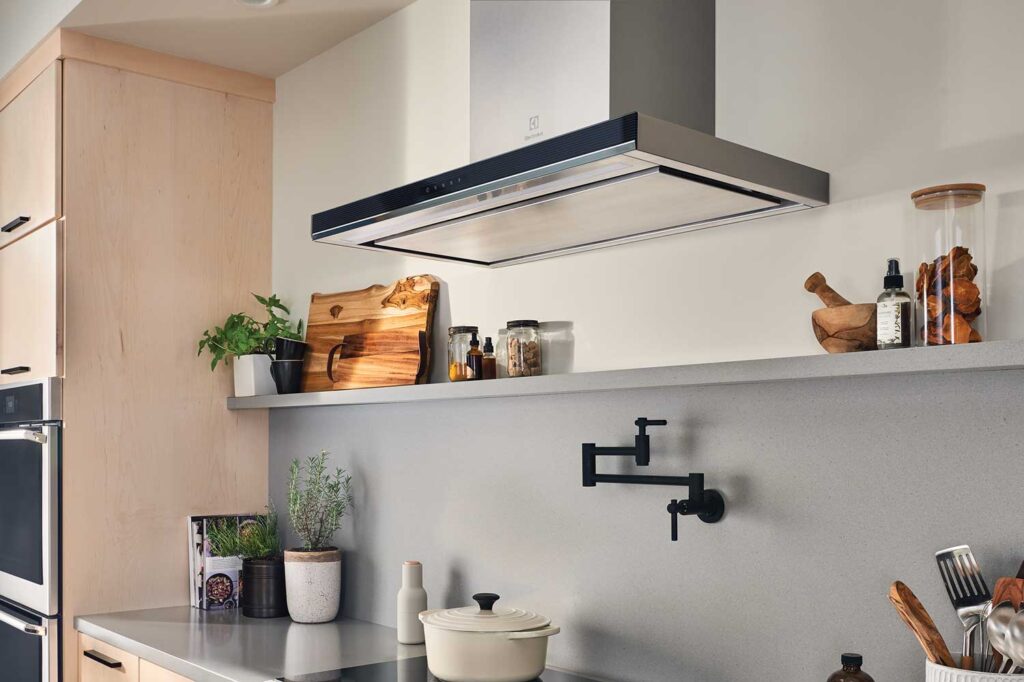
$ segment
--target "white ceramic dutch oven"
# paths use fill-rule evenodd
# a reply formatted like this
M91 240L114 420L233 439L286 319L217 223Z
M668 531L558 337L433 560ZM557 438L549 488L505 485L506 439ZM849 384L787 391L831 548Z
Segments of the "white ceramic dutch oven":
M493 607L499 596L491 593L482 593L472 596L478 605L451 609L428 610L418 614L424 628L428 668L433 675L444 682L528 682L537 678L545 668L548 638L561 630L550 625L550 619L532 612L506 607Z

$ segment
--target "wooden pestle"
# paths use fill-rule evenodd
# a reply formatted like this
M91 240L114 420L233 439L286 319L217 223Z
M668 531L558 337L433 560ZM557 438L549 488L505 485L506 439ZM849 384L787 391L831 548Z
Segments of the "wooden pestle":
M805 280L804 286L807 291L816 294L825 305L830 308L852 304L846 299L833 290L826 282L825 277L819 272L815 272Z

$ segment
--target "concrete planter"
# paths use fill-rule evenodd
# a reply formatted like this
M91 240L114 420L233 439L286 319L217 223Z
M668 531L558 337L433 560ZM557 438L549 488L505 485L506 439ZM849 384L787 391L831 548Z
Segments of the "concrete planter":
M298 623L321 623L331 621L337 616L340 604L341 580L341 552L335 548L315 551L287 550L284 554L286 591L289 616Z
M260 353L233 358L232 363L234 375L234 391L235 397L244 397L260 395L271 395L276 394L277 390L270 371L271 361L270 356Z

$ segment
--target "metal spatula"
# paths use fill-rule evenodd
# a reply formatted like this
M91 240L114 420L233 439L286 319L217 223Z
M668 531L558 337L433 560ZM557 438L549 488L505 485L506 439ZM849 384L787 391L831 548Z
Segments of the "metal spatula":
M936 553L937 564L951 602L964 628L961 669L974 670L974 657L973 634L982 622L991 606L992 595L981 574L980 569L968 545L963 545L942 550ZM981 648L983 658L986 650Z

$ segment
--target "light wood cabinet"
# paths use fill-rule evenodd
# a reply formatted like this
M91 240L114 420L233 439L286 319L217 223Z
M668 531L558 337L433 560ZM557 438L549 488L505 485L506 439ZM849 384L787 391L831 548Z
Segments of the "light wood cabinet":
M79 682L139 682L140 676L140 661L138 657L124 651L106 643L83 634L78 635Z
M104 642L80 633L78 637L79 667L77 682L194 682L189 678L182 676Z
M143 659L140 663L140 682L192 682L190 679L182 676L160 667Z
M59 217L61 212L61 114L62 63L54 61L24 90L0 111L0 230L0 247Z
M231 385L231 371L212 372L195 354L198 334L235 310L258 312L249 292L270 292L273 80L58 29L0 81L0 227L18 214L32 217L8 236L0 232L0 367L29 366L26 373L0 376L3 383L47 376L63 377L62 552L63 677L66 681L138 680L139 661L116 672L83 655L73 623L75 615L188 603L188 570L180 535L186 515L262 509L267 499L268 414L232 414L223 407ZM180 680L148 665L146 675L154 680Z
M61 284L62 273L63 221L49 224L0 249L0 372L0 384L61 375L60 363L63 291Z

